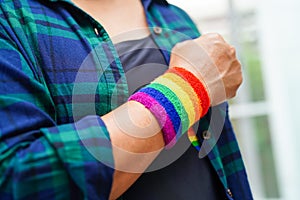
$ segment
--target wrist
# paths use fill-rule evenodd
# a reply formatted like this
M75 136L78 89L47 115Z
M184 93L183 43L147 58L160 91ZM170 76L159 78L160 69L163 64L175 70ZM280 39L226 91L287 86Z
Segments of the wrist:
M140 90L129 98L129 101L136 101L142 104L151 111L159 123L163 133L165 143L167 148L172 147L180 136L184 133L197 121L206 114L210 105L210 101L209 96L204 84L193 74L183 68L173 67L168 70L165 74L156 79L150 84Z

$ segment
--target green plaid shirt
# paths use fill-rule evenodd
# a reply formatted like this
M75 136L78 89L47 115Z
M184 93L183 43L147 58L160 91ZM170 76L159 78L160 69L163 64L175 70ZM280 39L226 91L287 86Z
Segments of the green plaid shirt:
M0 199L108 199L112 182L113 171L113 159L108 133L100 117L127 101L128 96L128 89L123 69L115 49L108 35L100 24L84 12L67 0L0 0L0 140ZM252 199L243 162L239 150L228 116L226 104L212 109L210 113L200 121L198 133L209 130L212 135L211 139L203 142L203 149L213 148L208 155L212 164L219 176L229 199ZM169 4L165 1L143 0L149 26L153 37L160 48L167 62L169 62L170 51L175 44L181 41L199 36L197 29L189 17L182 10ZM218 116L223 119L221 138L217 133L211 119L218 121ZM215 110L217 114L217 118L211 118L211 114Z

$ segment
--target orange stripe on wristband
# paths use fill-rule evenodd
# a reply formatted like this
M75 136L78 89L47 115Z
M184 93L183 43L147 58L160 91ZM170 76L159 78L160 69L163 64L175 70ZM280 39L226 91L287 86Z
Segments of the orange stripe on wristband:
M187 93L191 100L194 106L195 116L195 120L193 121L198 121L202 112L201 101L198 97L194 90L186 80L185 80L180 76L175 73L171 72L164 74L163 78L164 77L165 77L174 82L184 91Z
M180 76L185 78L185 80L189 83L196 93L201 101L202 108L202 112L201 117L203 117L207 112L210 106L210 99L207 91L203 83L194 75L190 72L184 69L185 68L174 67L169 70L172 72L174 72Z

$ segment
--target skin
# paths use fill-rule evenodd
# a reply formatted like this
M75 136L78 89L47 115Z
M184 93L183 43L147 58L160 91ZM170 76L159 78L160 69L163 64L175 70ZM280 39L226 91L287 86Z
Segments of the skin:
M128 189L133 184L159 153L164 146L163 136L158 124L154 116L142 105L136 102L131 101L124 104L102 117L109 131L113 147L113 153L115 161L115 170L113 179L113 183L110 195L110 199L116 199ZM225 42L223 38L217 34L208 34L196 39L180 43L173 48L171 56L170 67L179 66L184 68L190 71L205 83L211 98L212 105L215 105L228 99L235 96L236 92L242 81L241 68L240 64L236 57L234 48ZM118 38L118 41L122 40L135 39L143 37L150 34L146 20L145 14L140 0L73 0L76 5L89 14L101 24L115 43L114 38ZM144 30L128 37L123 33L141 28ZM128 121L126 130L118 122L124 120ZM134 153L147 153L142 157L136 157ZM189 49L194 49L194 51L189 51Z
M116 40L121 40L138 39L150 35L150 31L147 29L148 25L146 19L143 7L140 0L72 0L75 4L90 15L102 25L105 29L114 43L116 43L115 39ZM143 29L135 33L136 32L131 32L131 34L125 34L132 30L140 29L141 28Z

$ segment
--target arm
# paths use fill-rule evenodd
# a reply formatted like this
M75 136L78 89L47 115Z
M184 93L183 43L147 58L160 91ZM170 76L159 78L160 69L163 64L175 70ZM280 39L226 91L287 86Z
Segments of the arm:
M240 64L236 57L234 48L226 43L220 35L216 34L208 34L191 41L187 41L176 45L172 51L170 67L180 66L191 72L206 84L206 88L209 92L212 105L216 105L223 102L228 98L234 97L238 88L242 81ZM127 170L115 171L115 178L112 189L111 195L111 199L115 199L128 189L139 176L152 161L156 156L164 145L162 141L161 132L159 132L159 126L155 123L155 119L152 114L146 111L144 107L137 108L141 105L135 103L128 106L130 111L124 111L124 109L116 110L111 113L107 116L110 120L107 120L106 116L102 119L107 122L107 126L111 128L111 138L116 133L116 144L129 152L126 155L121 153L120 159L117 158L118 151L114 151L114 155L119 161L125 158L124 164L127 165L131 163L129 159L130 152L137 153L146 153L147 157L137 157L137 162L132 162L134 168L126 172ZM134 137L126 136L126 132L115 122L119 120L112 120L114 115L127 117L132 119L130 126L131 128L130 133L140 133L139 128L135 129L134 127L141 127L146 128L143 132L144 136L154 135L153 137L149 137L145 140L134 139ZM141 166L135 167L138 162L142 162ZM119 138L125 138L122 143ZM115 144L113 138L111 143ZM136 173L129 173L131 172L138 172Z
M110 199L115 199L128 189L137 179L141 174L149 165L159 153L164 146L164 143L160 127L153 115L142 105L136 102L131 101L121 106L112 112L102 117L105 122L110 133L112 143L116 169L114 174L114 178L111 193ZM130 131L122 129L117 122L120 116L127 117L130 117L128 127L130 127ZM135 136L134 133L140 134ZM116 116L119 116L117 121ZM141 133L141 128L144 130Z

